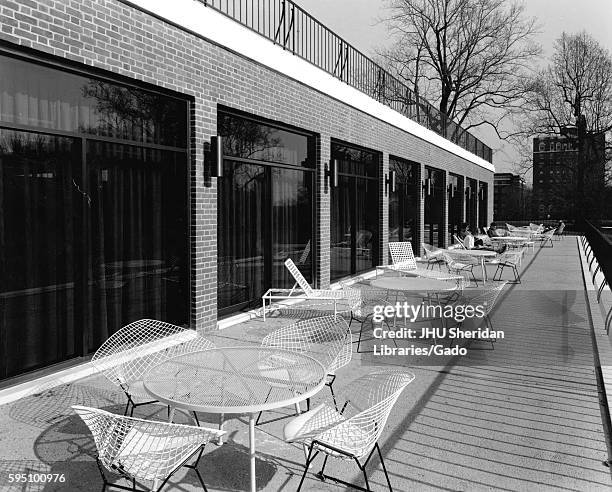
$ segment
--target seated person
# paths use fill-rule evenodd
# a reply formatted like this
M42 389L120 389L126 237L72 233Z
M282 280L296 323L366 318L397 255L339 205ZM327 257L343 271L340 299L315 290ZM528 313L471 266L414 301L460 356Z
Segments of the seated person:
M484 241L481 239L477 239L471 234L469 225L466 224L465 235L463 239L463 242L466 249L472 249L487 250L494 251L498 253L502 253L506 250L507 246L506 244L494 245L489 246L484 244Z

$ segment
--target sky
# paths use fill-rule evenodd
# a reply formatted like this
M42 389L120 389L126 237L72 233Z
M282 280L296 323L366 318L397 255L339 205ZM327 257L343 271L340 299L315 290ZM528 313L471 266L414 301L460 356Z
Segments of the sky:
M546 60L553 52L554 41L564 32L573 33L585 30L612 53L612 0L524 0L525 16L536 17L540 28L536 39L543 47L543 60L533 60L539 64L546 65ZM299 5L358 49L369 55L373 55L376 48L390 43L386 27L381 20L385 14L385 2L381 0L293 0ZM511 172L516 170L518 154L513 148L500 142L493 131L478 130L473 132L488 145L496 150L494 160L497 172ZM531 142L525 142L529 147Z

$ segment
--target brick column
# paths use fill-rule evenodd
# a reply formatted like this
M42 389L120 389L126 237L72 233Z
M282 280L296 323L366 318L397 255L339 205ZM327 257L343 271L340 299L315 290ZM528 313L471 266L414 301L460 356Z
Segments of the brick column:
M190 311L191 325L199 332L208 332L216 329L217 315L217 190L219 178L210 177L210 172L205 175L204 170L209 168L207 160L213 157L210 153L210 137L216 134L217 109L215 104L205 100L197 100L192 109L191 119L195 135L191 141L190 198L190 270L191 307Z
M389 219L389 195L391 192L391 183L387 187L385 183L389 172L389 158L388 154L384 153L381 156L381 175L379 190L379 222L379 252L377 262L377 264L388 265L388 241L389 231L388 227Z
M442 220L443 228L443 242L445 248L450 244L449 241L449 235L448 231L449 227L449 207L450 203L448 190L449 176L448 171L444 171L444 179L443 188L444 192L443 199L443 211L442 209L443 217L443 222Z
M423 182L425 171L425 165L420 163L417 173L417 191L418 195L417 204L418 204L416 229L418 233L415 242L418 244L413 244L413 248L415 255L422 256L422 248L421 243L426 242L424 239L424 205Z
M331 230L331 192L332 194L331 180L325 176L325 167L330 165L331 151L330 137L326 135L317 136L316 149L317 166L316 177L315 206L316 208L316 222L314 234L314 238L316 246L315 284L320 288L328 288L330 284L330 250L331 244L330 240Z
M466 199L465 195L466 181L466 176L462 176L462 184L461 189L457 189L457 193L460 193L460 222L462 223L466 221Z

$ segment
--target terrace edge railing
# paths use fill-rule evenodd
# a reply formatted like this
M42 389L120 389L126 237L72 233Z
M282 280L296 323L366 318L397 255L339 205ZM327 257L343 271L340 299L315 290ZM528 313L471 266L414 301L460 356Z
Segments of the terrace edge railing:
M612 286L612 241L607 235L603 233L601 229L588 220L584 220L584 235L589 243L600 269L604 276L606 285ZM600 291L598 294L598 300L601 293Z
M438 110L433 105L413 91L402 82L325 26L291 0L196 0L219 12L330 74L358 90L488 162L492 163L492 149L471 134Z

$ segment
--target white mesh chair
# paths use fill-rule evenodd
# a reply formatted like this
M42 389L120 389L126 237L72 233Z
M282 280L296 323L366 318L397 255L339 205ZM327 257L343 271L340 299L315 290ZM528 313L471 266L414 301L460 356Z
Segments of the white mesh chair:
M284 264L294 278L296 282L291 289L269 289L262 297L262 315L265 322L267 307L271 306L273 302L299 299L320 300L326 301L333 304L334 310L333 314L336 315L340 312L349 311L354 307L351 303L351 300L347 298L342 290L320 289L313 289L303 276L299 269L291 259L287 259ZM338 304L343 305L343 309L338 310Z
M361 345L364 325L369 321L373 322L372 317L374 314L374 307L378 305L388 305L389 290L378 289L364 285L358 289L351 287L347 282L339 281L347 296L356 296L356 303L357 307L352 311L349 323L349 328L354 320L360 323L360 328L357 346L357 352L361 353L360 347ZM396 341L393 337L393 341L397 347Z
M440 270L441 268L441 264L443 264L444 260L442 257L442 250L431 245L426 243L422 243L423 250L425 254L425 259L427 262L427 268L431 267L432 269L434 265L437 265Z
M212 429L170 423L156 422L113 414L103 410L81 406L73 406L74 411L80 416L92 433L98 454L97 459L98 467L103 479L103 492L108 486L125 490L136 490L136 480L152 482L151 490L157 491L161 490L174 473L183 466L194 469L203 488L207 490L201 475L197 467L205 445L210 440L219 438L226 432ZM109 482L104 469L122 476L132 481L132 488Z
M474 258L467 255L463 256L460 253L461 250L454 250L453 255L451 255L445 252L442 255L447 265L449 272L454 273L463 277L464 274L470 274L476 286L479 285L472 269L477 265L474 261ZM469 278L468 276L465 283L469 283Z
M556 240L559 241L563 238L564 235L565 223L561 223L556 232Z
M515 283L521 283L520 275L518 271L521 261L523 250L517 251L507 252L497 256L496 258L489 261L489 264L496 265L497 267L492 280L501 280L504 268L509 268L513 271L515 279L514 280ZM497 276L499 272L499 278Z
M403 273L410 275L441 280L459 280L459 276L450 276L446 273L439 271L435 271L424 268L419 268L410 242L388 242L392 263L393 264L376 268L383 268L397 272L401 275Z
M143 379L149 370L160 363L182 354L205 350L214 348L214 344L200 336L193 330L181 327L157 320L143 319L129 324L119 330L106 340L93 356L91 362L94 368L105 376L109 381L123 390L128 398L124 413L132 415L135 407L147 404L156 403L144 389ZM136 399L145 399L145 402L137 402Z
M470 305L475 307L482 306L484 315L482 319L486 327L493 331L493 325L491 319L491 313L497 302L501 293L507 284L507 280L496 284L492 283L484 289L473 296L468 298L464 296L459 302L465 306ZM491 343L494 349L495 338L479 339L477 338L473 340L487 341ZM458 323L460 327L463 323Z
M289 442L301 442L308 446L308 453L304 472L297 490L301 489L310 466L319 453L323 453L325 457L321 470L317 475L322 480L328 478L358 490L370 490L366 469L367 465L375 451L378 452L389 489L393 490L390 481L378 443L392 408L406 386L413 381L415 376L411 373L402 371L385 371L366 375L352 382L340 393L346 401L340 411L327 402L297 417L287 424L284 429L285 440ZM327 460L330 457L355 462L364 475L366 489L333 477L327 476L324 472Z
M555 234L556 230L557 229L552 229L548 231L538 234L533 235L531 239L542 242L541 243L541 247L546 247L546 243L550 244L550 248L554 246L553 242L553 238Z
M541 233L542 232L544 228L543 224L539 224L530 223L528 227L529 227L530 230L537 233Z
M262 341L262 347L279 348L308 355L319 361L326 370L327 377L326 384L330 389L332 397L335 402L335 396L333 388L337 370L349 364L352 358L352 335L349 326L342 316L326 316L317 318L303 320L280 328L267 335ZM278 360L272 361L274 367L278 367ZM260 366L264 366L268 361L264 360L260 362ZM276 419L268 420L267 423L285 418L281 417ZM256 421L257 425L262 414L261 411ZM288 379L281 376L279 379Z

